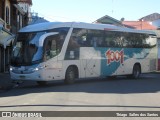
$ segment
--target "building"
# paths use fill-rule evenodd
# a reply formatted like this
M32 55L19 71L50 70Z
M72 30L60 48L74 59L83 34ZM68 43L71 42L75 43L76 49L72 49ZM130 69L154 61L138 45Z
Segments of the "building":
M153 23L149 21L124 21L122 22L125 26L129 26L135 29L142 30L157 30L157 27L151 24Z
M15 34L19 31L18 30L27 25L28 25L28 24L30 20L29 18L30 18L31 9L32 1L33 0L14 0L17 1L16 4L12 4L11 7L12 5L11 9L12 13L11 11L11 32Z
M94 23L108 24L111 24L119 26L123 26L122 22L118 20L107 15L106 15L102 17L93 22Z
M133 27L134 29L145 30L150 30L154 31L157 35L158 43L158 49L159 47L158 52L158 70L160 70L160 14L158 13L154 13L152 14L151 14L141 18L137 21L123 21L122 23L125 25Z
M29 20L30 7L32 4L32 0L0 0L0 72L4 72L9 70L10 59L12 47L12 44L15 37L15 35L18 31L20 29L28 24Z
M24 26L28 25L31 21L30 17L31 19L31 10L32 0L19 0L18 5L22 8L25 13L24 20ZM22 19L22 21L23 21L23 20Z
M32 24L36 24L46 22L50 22L42 17L40 17L39 18L38 13L33 12L32 14L31 12L31 18L29 24L31 25Z
M160 19L160 14L158 13L154 13L150 14L139 19L141 21L154 21Z
M160 26L160 14L158 13L155 13L148 15L139 19L140 20L134 21L123 21L122 24L133 27L134 29L143 30L157 30Z

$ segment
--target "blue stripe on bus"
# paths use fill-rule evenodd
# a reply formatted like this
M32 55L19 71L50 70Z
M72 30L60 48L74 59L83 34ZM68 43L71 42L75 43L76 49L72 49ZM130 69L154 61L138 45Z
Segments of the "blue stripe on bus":
M134 58L138 60L138 59L142 59L146 58L150 51L149 49L139 48L134 49L136 48L97 48L95 49L101 52L102 61L101 59L101 75L106 76L112 75L120 66L121 64L125 64L124 63L127 59Z

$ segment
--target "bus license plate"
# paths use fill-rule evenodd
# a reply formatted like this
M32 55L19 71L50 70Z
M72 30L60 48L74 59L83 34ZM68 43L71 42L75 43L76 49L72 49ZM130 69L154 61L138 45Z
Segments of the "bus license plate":
M19 76L21 80L22 79L25 79L27 77L23 76Z

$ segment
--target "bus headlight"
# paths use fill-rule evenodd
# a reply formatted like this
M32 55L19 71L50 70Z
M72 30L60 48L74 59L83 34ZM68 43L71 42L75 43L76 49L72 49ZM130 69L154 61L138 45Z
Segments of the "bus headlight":
M33 69L34 73L36 71L38 71L45 68L44 66L38 66L40 67L35 67L37 68Z
M38 71L39 69L40 68L35 68L34 71Z
M13 71L13 69L14 68L10 67L10 71Z

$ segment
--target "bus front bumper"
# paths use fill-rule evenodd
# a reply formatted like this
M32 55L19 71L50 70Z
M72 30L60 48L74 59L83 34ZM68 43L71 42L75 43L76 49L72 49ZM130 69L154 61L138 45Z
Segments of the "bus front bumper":
M11 78L14 82L15 79L15 81L19 81L23 80L21 81L26 80L31 80L42 81L46 81L46 79L45 79L40 75L42 74L40 74L36 72L37 73L25 74L19 74L12 72L10 72Z

